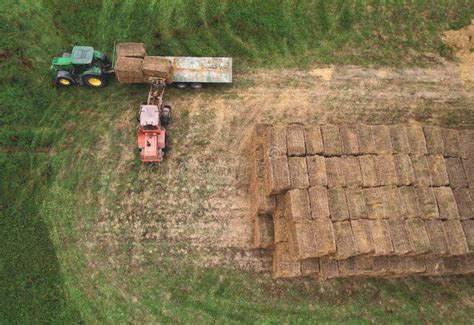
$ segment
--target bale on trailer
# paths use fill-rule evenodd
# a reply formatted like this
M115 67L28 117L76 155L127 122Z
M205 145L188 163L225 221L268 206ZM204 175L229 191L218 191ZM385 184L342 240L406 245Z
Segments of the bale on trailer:
M415 218L420 217L420 210L418 204L416 195L414 187L399 187L399 191L402 214L405 218Z
M315 230L316 252L316 256L320 257L333 254L337 251L334 229L332 221L328 218L319 218L311 221Z
M370 220L371 230L374 243L374 255L379 256L385 256L393 253L394 249L391 241L388 226L387 220Z
M129 57L118 57L118 58L115 64L115 70L116 76L119 82L124 84L135 83L141 83L146 82L147 78L143 75L142 68L143 59L139 58Z
M327 175L325 158L322 156L307 156L306 159L310 186L327 186Z
M447 244L447 240L446 236L444 232L443 222L440 220L425 220L425 228L427 232L431 245L431 253L435 255L446 255L448 252Z
M449 185L449 180L444 157L440 155L428 155L427 158L428 165L430 169L431 181L431 186L445 186Z
M118 58L123 57L142 58L142 59L146 56L146 52L145 45L142 43L118 43L116 47L116 55Z
M350 188L358 187L362 187L362 178L359 161L358 157L350 156L342 156L339 161L344 177L344 182L346 187L352 187Z
M405 229L404 221L401 219L391 219L387 220L389 233L392 243L394 250L394 254L399 255L404 255L412 252L412 248Z
M397 177L397 184L401 186L408 186L414 184L415 180L415 176L413 168L412 162L408 154L394 154L394 160L396 169Z
M428 154L441 155L444 153L444 146L443 139L441 133L441 129L438 127L428 126L423 127L426 143Z
M423 220L419 218L409 219L405 220L405 228L407 232L408 238L414 255L418 255L426 253L430 251L431 247L429 239Z
M410 148L410 153L416 155L425 155L427 154L427 150L426 141L424 135L423 129L421 126L417 125L407 125L406 127L408 140Z
M444 147L444 154L442 154L446 157L459 157L460 155L460 149L458 137L458 131L453 129L442 128L441 131Z
M459 219L459 213L454 195L452 189L449 187L435 187L433 189L436 199L439 211L439 217L442 219Z
M324 150L324 156L340 156L342 153L342 145L341 136L339 131L339 127L336 125L322 125L321 128L323 142Z
M397 176L395 161L393 155L389 155L383 154L385 155L378 155L374 157L375 166L377 175L377 179L378 179L381 185L391 186L396 185L398 181Z
M270 157L285 156L287 153L287 140L286 127L278 125L271 127L267 128L266 135L266 139L264 142L264 152L266 156Z
M444 231L446 235L447 241L448 251L451 256L462 255L467 254L469 250L466 238L461 222L458 220L447 220L443 222Z
M391 139L393 150L396 153L410 154L410 148L406 129L404 125L394 125L390 127L390 131Z
M355 243L350 222L348 221L341 222L335 222L333 223L336 241L337 250L335 254L335 259L345 259L355 255L358 253L355 248Z
M445 160L447 172L448 173L449 183L452 188L459 188L468 187L469 184L466 176L462 162L460 158L446 158Z
M374 253L375 249L370 224L370 220L364 219L357 220L350 220L354 238L354 244L358 254L369 254Z
M377 172L374 157L375 156L369 155L358 156L361 170L362 180L362 186L365 187L375 187L380 185L380 183L377 177Z
M256 213L254 217L254 230L253 243L255 248L268 248L272 246L274 242L274 238L273 221L271 215L263 215Z
M266 192L268 195L272 195L282 193L290 188L291 184L288 164L288 160L286 156L276 156L274 157L266 157L265 170L265 182Z
M386 217L384 206L384 200L382 194L381 188L375 187L370 188L364 188L364 194L365 200L368 212L368 219L381 219Z
M324 150L322 137L321 130L320 126L306 126L304 129L304 133L306 145L306 151L307 155L316 155L323 154Z
M357 155L361 152L359 150L358 135L357 130L355 126L349 126L345 125L339 127L341 137L342 149L342 154L347 155Z
M365 200L364 193L363 189L359 188L355 189L346 189L346 197L349 214L351 220L360 219L364 219L368 218L368 212Z
M142 67L143 73L146 77L151 77L165 79L167 83L172 83L172 62L164 58L155 56L145 56Z
M310 206L312 219L325 218L330 218L330 213L328 199L327 190L325 187L317 186L315 187L310 187L308 191Z
M372 137L374 141L375 147L378 154L391 154L393 153L393 149L391 140L390 129L388 126L382 125L374 125L372 126L371 127Z
M305 157L288 157L288 163L290 178L291 189L306 189L309 187L308 170Z
M433 188L428 188L425 187L421 188L415 188L415 193L417 198L417 202L420 213L421 218L428 219L439 219L439 214L438 205L436 199Z
M373 154L377 153L375 143L372 135L371 128L369 125L359 125L358 130L358 136L359 150L361 154Z
M292 124L287 127L287 148L288 156L304 156L306 153L305 141L304 132L303 126L298 124Z
M333 189L328 189L328 199L331 218L334 221L341 221L349 219L349 213L344 189L340 188Z
M428 162L425 156L421 155L417 156L411 156L412 164L415 176L415 186L420 187L426 187L431 186L431 175L429 167Z
M473 219L474 217L474 198L471 197L471 192L469 189L465 188L457 188L459 189L454 189L453 192L460 218L461 219Z

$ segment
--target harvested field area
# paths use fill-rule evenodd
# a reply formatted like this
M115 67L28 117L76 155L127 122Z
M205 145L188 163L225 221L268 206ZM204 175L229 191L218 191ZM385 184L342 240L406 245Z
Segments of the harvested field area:
M465 133L452 129L411 125L325 125L321 126L273 125L256 125L251 142L252 170L259 170L262 161L270 162L263 166L268 188L263 193L256 184L264 185L264 180L255 173L251 173L250 192L253 207L251 217L255 224L254 244L256 248L266 248L273 252L273 277L285 277L312 276L323 279L337 277L355 276L396 277L416 274L424 275L461 274L474 272L474 265L468 262L474 256L471 220L474 220L474 208L471 190L473 186L466 177L465 165L471 164L470 158L464 158L460 139ZM359 150L359 144L372 142L370 150ZM322 138L322 146L315 151L314 138ZM311 136L306 140L304 130L311 130ZM266 192L266 200L260 196Z

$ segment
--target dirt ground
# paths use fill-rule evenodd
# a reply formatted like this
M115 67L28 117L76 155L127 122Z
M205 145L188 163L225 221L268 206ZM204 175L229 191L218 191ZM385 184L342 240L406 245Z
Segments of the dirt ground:
M174 116L169 128L172 139L172 147L164 163L158 166L142 166L135 181L122 190L123 198L114 207L103 210L97 225L96 237L88 242L91 250L98 244L109 252L110 264L136 266L145 261L181 260L195 266L221 266L250 271L270 271L271 255L264 251L251 249L252 226L249 213L247 158L249 136L254 124L260 122L350 123L359 122L391 124L399 122L446 125L462 128L474 128L474 83L461 77L461 69L455 62L428 68L382 69L345 66L316 67L309 70L262 70L236 75L233 87L211 87L198 91L168 90L166 97L173 108ZM134 129L135 110L131 109L120 121L125 133ZM127 163L121 164L117 172L130 166L135 158L130 156L134 142L121 147Z

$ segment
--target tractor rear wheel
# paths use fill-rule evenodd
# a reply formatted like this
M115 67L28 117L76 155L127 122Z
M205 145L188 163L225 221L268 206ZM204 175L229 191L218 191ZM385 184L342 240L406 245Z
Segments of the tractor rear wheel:
M107 82L106 77L103 75L86 75L82 77L83 83L87 86L93 88L101 88L106 86Z
M60 88L69 87L75 84L75 82L72 76L68 71L60 70L57 74L55 80L55 86L56 88Z

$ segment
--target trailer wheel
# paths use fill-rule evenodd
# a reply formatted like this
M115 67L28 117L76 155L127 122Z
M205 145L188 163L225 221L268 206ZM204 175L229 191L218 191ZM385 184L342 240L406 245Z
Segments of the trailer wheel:
M177 83L176 86L178 89L186 89L188 85L185 83Z
M203 87L202 83L192 83L191 86L192 89L199 90L203 88Z

